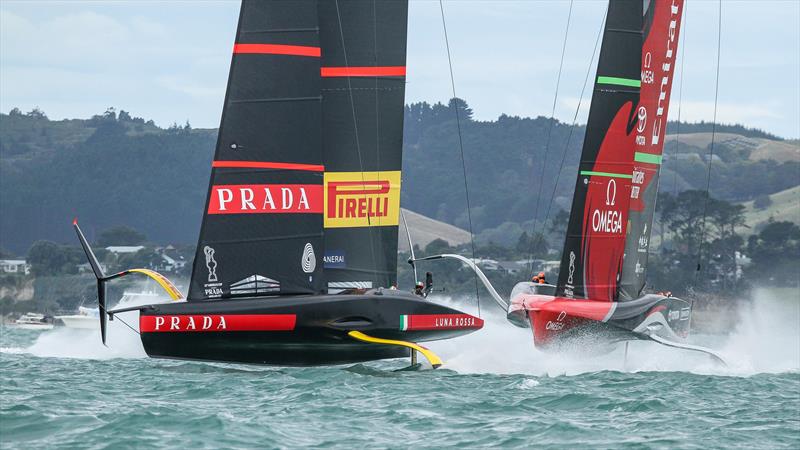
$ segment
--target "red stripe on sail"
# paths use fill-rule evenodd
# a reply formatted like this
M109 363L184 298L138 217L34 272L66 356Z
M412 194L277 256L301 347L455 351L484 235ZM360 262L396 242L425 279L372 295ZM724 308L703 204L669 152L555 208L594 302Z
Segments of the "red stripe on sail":
M254 161L212 161L212 168L245 168L268 169L282 169L321 172L325 171L324 165L320 165L293 163L272 162Z
M141 315L139 321L140 332L144 333L157 332L214 332L237 331L293 331L296 324L296 314L233 314L217 315L213 314L203 315L182 315Z
M235 43L233 50L233 54L268 54L318 57L322 56L320 47L290 45L270 44L255 44Z
M406 76L406 66L384 66L382 67L321 67L321 77L365 77L388 76Z

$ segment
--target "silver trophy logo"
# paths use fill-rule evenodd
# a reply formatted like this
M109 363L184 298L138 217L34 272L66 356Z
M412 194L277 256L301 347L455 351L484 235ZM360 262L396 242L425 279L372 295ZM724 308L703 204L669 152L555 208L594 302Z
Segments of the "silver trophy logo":
M209 283L218 281L217 275L216 273L217 263L214 258L215 250L209 246L205 246L204 249L205 258L206 262L206 266L208 270L208 281Z
M569 261L569 271L568 275L567 284L572 284L573 282L573 276L575 269L575 262L576 256L574 252L570 250Z

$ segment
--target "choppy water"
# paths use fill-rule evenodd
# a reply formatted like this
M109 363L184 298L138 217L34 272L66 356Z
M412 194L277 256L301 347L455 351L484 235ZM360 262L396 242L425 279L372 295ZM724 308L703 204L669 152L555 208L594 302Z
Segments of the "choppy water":
M393 372L407 364L400 360L324 368L283 368L154 360L145 358L137 337L115 320L110 331L111 350L102 347L96 334L63 329L41 333L5 328L0 336L0 442L3 448L60 447L124 448L133 446L202 448L227 447L459 447L718 448L722 447L800 448L800 298L789 302L763 296L741 313L746 318L729 337L699 337L699 343L711 345L728 357L729 368L716 367L708 358L647 343L632 344L626 365L620 350L594 358L546 354L532 349L529 331L516 329L490 315L485 329L465 338L429 345L444 358L447 368L414 372Z

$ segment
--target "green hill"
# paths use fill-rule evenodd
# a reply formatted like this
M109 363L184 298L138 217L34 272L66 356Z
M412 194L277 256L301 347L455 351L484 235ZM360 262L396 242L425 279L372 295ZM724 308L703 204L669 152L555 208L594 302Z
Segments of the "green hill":
M744 202L746 225L750 227L753 232L760 230L770 219L777 221L789 221L794 223L800 225L800 185L783 191L768 196L771 202L768 207L758 208L754 206L755 201Z
M217 130L197 130L185 125L162 129L147 120L111 110L91 118L51 121L40 110L24 114L16 110L0 116L0 246L23 255L34 240L42 239L74 243L70 222L77 215L90 235L114 225L125 224L144 232L154 243L195 243L198 230ZM449 105L420 103L406 106L404 136L403 207L461 229L467 229L466 205L454 108L460 108L474 232L486 236L499 236L514 243L523 229L529 229L536 209L536 192L541 191L538 220L544 219L551 193L555 192L552 213L569 208L584 129L542 117L524 118L503 115L494 121L473 121L468 104L453 100ZM747 201L800 185L800 163L797 158L758 153L764 145L792 149L796 142L782 141L769 134L737 125L719 125L718 133L741 136L718 143L712 168L712 196L731 201ZM660 188L665 191L705 188L707 168L703 158L709 152L700 134L707 133L708 124L682 124L680 145L668 140ZM550 146L544 144L552 124ZM758 146L739 145L752 140Z

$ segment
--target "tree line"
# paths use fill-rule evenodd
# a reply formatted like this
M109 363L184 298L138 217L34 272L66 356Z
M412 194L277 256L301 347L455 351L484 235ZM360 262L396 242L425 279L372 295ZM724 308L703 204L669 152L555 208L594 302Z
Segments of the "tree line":
M34 241L72 242L74 238L69 224L75 215L88 225L87 232L125 223L147 234L153 241L191 244L196 241L217 131L194 129L188 124L161 129L151 122L121 110L110 109L91 118L51 121L41 110L0 115L0 209L0 245L15 254L24 254ZM492 121L477 121L465 100L455 99L445 104L416 103L405 106L402 206L461 228L468 228L456 113L461 119L463 146L474 231L496 241L499 234L517 238L523 229L531 233L531 221L544 222L551 196L553 201L552 213L569 208L585 128L543 117L527 118L503 115ZM721 157L713 162L712 196L727 201L752 200L799 184L800 164L795 161L749 160L749 151L717 144L714 152ZM664 191L677 192L704 187L709 164L703 160L709 150L672 141L668 141L662 177ZM735 125L719 125L716 130L769 138L769 134ZM704 131L707 124L681 124L681 133ZM675 153L691 157L669 160ZM511 227L520 232L507 233ZM678 128L672 123L667 131Z

